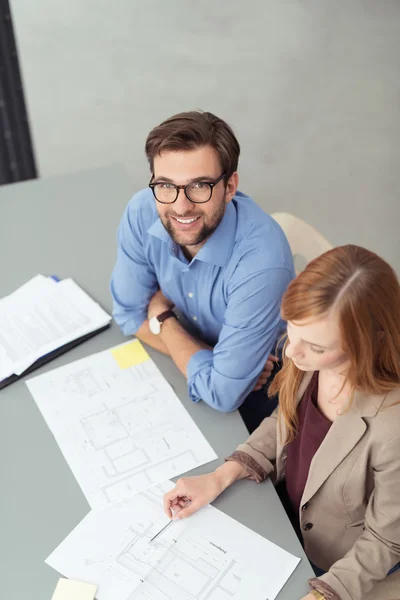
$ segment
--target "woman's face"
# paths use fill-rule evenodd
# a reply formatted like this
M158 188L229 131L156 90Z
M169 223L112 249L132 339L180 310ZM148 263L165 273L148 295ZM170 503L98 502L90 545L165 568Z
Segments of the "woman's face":
M287 326L288 340L286 348L286 356L293 361L300 370L307 371L336 370L342 373L349 359L342 348L340 329L338 319L334 312L317 320L306 320L293 322L289 321Z

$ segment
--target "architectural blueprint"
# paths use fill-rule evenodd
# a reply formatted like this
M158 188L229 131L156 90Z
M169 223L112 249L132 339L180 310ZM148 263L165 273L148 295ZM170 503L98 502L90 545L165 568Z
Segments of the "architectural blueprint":
M138 340L111 349L88 357L28 380L27 385L89 503L92 508L100 508L121 500L218 457L184 408L172 389Z
M168 482L101 510L92 510L51 555L46 562L65 576L98 585L97 600L243 600L274 600L300 560L278 547L211 506L206 507L188 519L175 522L153 542L148 542L168 520L162 509L162 495L173 486Z

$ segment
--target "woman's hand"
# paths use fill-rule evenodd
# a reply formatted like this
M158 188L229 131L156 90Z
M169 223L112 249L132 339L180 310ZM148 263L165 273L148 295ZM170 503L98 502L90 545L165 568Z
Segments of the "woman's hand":
M164 508L166 515L170 518L180 519L189 516L204 506L212 502L229 486L237 480L245 478L248 474L245 468L235 461L228 461L218 467L216 471L210 474L179 479L174 489L164 495ZM184 506L189 502L189 506ZM179 516L176 514L179 510Z
M183 478L179 479L174 489L164 495L164 509L167 516L176 520L188 517L204 506L212 502L215 498L221 494L224 489L222 482L219 476L215 472L210 474ZM182 508L189 502L189 506Z

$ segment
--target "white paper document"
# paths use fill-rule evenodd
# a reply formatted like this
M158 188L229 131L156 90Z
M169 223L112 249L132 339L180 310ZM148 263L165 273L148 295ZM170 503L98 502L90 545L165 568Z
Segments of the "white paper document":
M50 556L46 562L65 576L98 584L97 600L274 600L300 560L252 531L211 506L206 507L188 519L175 522L153 542L148 542L168 520L162 509L162 495L172 487L169 481L125 501L101 510L92 510Z
M182 405L172 388L159 371L138 340L128 343L75 362L28 380L27 385L89 503L92 508L99 508L124 499L152 486L218 458L210 445Z
M95 302L70 278L56 283L52 278L37 275L10 295L0 300L0 381L13 374L19 375L37 360L47 354L82 336L100 329L111 321L111 317Z

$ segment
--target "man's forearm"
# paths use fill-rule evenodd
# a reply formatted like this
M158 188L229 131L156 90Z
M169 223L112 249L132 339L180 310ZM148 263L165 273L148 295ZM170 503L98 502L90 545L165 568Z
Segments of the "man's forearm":
M186 378L187 376L187 367L191 357L200 350L205 349L212 349L212 347L197 339L186 331L176 318L169 318L162 323L160 337L167 350L167 352L172 358L178 368Z
M147 318L138 330L135 335L139 340L147 344L151 347L165 354L170 355L166 345L162 340L160 336L155 335L150 331L149 326L149 322Z

